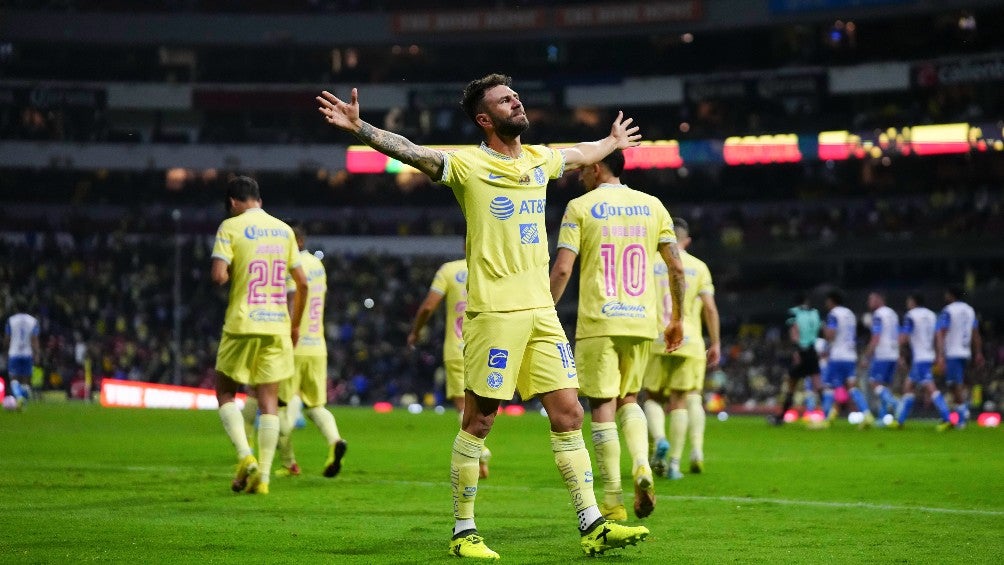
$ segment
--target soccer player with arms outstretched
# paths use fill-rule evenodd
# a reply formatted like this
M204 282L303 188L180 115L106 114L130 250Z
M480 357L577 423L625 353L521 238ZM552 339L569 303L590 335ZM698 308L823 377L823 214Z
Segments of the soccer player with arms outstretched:
M628 515L623 504L620 462L621 450L618 429L619 421L632 462L632 473L635 493L634 510L639 519L647 517L655 508L653 473L648 464L648 433L645 415L637 401L653 339L664 330L673 339L682 332L683 267L670 214L657 198L628 187L619 181L625 165L624 153L617 149L601 161L583 168L579 177L587 193L570 201L562 219L556 260L551 272L551 293L556 304L565 290L577 257L580 261L579 296L576 336L575 360L580 376L581 394L589 400L593 444L605 492L600 508L606 519L626 521ZM660 254L669 266L673 317L660 327L657 311L658 290L655 285L652 264Z
M229 300L216 362L216 390L221 421L237 452L238 468L231 488L236 492L243 491L254 494L268 494L271 468L279 436L278 393L279 382L294 373L293 348L297 341L307 293L307 281L292 228L263 211L259 186L255 180L240 175L228 182L226 206L231 217L223 221L218 230L212 253L211 279L220 286L230 283ZM253 387L261 411L258 434L259 459L252 454L241 413L234 401L236 393L244 384ZM287 273L291 273L297 287L291 314L287 309Z
M376 128L360 119L357 90L353 89L348 103L326 91L316 99L327 122L353 134L364 143L419 170L453 190L467 222L468 301L463 330L465 345L465 405L463 425L454 442L450 471L455 521L449 552L457 556L494 559L500 557L485 544L475 525L474 510L479 474L479 458L501 402L512 398L517 388L524 400L539 396L550 420L552 452L577 513L581 547L588 555L639 542L648 535L647 527L631 527L606 521L598 509L592 489L592 469L581 431L583 411L578 401L578 380L572 351L557 316L549 289L549 260L544 217L547 180L557 178L565 171L597 162L613 150L637 145L641 136L619 112L606 138L558 150L536 145L521 145L520 136L530 126L524 108L507 75L492 74L469 83L461 101L466 114L484 133L482 145L449 153L417 145L402 136Z
M466 258L443 263L435 274L429 290L418 310L407 338L408 348L414 348L419 339L421 331L440 304L445 302L446 317L443 344L443 362L446 375L446 395L454 404L458 412L460 422L462 425L465 403L465 395L464 391L463 324L467 302L467 287L466 283L468 274ZM488 463L492 454L485 446L479 459L479 478L487 478L489 473Z

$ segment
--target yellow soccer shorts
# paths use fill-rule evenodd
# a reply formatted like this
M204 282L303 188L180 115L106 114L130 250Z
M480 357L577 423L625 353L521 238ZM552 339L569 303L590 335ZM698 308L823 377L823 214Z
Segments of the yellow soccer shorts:
M293 372L293 345L290 335L231 334L224 332L221 338L216 361L216 370L234 381L251 386L276 382L289 378Z
M699 357L692 357L673 355L663 355L659 354L651 356L645 372L644 387L647 390L660 393L667 397L671 391L703 391L706 371L706 359Z
M294 369L291 378L284 380L280 383L278 397L283 403L289 403L294 395L299 394L304 405L308 408L327 405L327 355L294 355Z
M464 361L462 357L460 358L444 359L444 366L446 374L446 395L447 399L451 399L465 396L464 371Z
M552 391L579 386L574 356L553 306L512 312L466 312L463 326L465 387L481 397L510 401L517 389L524 400Z
M577 340L575 351L576 364L580 374L580 394L585 397L599 399L622 398L629 394L636 393L641 389L647 363L650 356L651 338L620 336L597 336Z

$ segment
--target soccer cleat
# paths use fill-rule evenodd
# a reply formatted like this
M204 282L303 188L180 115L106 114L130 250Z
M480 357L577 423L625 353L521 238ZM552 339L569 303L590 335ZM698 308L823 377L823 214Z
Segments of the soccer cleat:
M830 422L836 421L839 416L839 409L835 406L830 409L826 419Z
M859 425L859 429L863 430L870 429L874 425L876 420L874 416L870 411L866 411L868 412L864 412L862 421Z
M243 458L239 462L235 476L232 482L231 488L235 492L239 492L244 491L248 483L248 477L252 474L258 473L258 463L254 456L249 454Z
M479 460L479 476L481 479L485 479L489 477L489 462L491 458L492 454L490 450L485 446L482 450Z
M500 559L499 554L487 547L484 542L482 537L477 531L473 530L466 530L455 535L451 541L449 549L449 553L457 557L461 557L481 559Z
M293 462L292 464L288 465L284 465L279 469L275 473L276 476L299 476L301 473L301 469L297 463Z
M649 530L643 526L628 526L606 521L595 525L589 531L581 537L580 544L585 554L591 556L599 555L610 549L621 548L630 545L634 545L643 540L649 535Z
M666 476L671 480L679 480L685 477L682 472L677 469L670 469Z
M704 469L704 464L703 459L692 459L690 462L690 472L693 474L699 474L703 473Z
M937 432L943 432L955 429L951 422L941 422L935 428Z
M626 509L623 504L608 506L601 502L598 507L602 516L606 519L612 521L626 521L628 517Z
M634 488L635 492L634 505L634 512L638 518L647 518L654 510L656 499L654 489L654 483L652 471L648 466L642 465L637 468L634 473Z
M896 420L894 420L886 426L888 429L897 430L901 430L903 426Z
M650 461L651 470L654 475L665 476L669 467L668 454L670 445L666 438L661 438L656 442L655 450Z
M256 467L254 471L248 475L247 482L244 492L248 494L268 494L269 490L268 483L262 482L262 475L257 467Z
M325 463L325 468L322 474L328 478L332 478L338 475L341 469L341 462L347 449L347 443L343 440L339 440L329 448L329 455Z

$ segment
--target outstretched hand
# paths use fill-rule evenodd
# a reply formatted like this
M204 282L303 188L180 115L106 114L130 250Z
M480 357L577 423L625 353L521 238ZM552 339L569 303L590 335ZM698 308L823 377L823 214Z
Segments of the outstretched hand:
M359 130L363 123L360 117L357 88L352 88L350 103L346 103L328 91L324 91L316 99L320 105L318 109L328 123L342 129L353 133Z
M636 146L640 144L641 136L638 126L629 127L633 122L633 118L624 118L623 112L619 111L617 116L612 125L610 136L616 140L618 149L623 149Z

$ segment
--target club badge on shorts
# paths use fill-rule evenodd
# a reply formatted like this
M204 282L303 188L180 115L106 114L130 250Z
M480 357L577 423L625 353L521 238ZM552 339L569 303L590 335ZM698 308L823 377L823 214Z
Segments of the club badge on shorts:
M499 389L502 385L504 380L503 376L500 372L496 371L492 371L487 378L487 383L488 387L494 390Z

